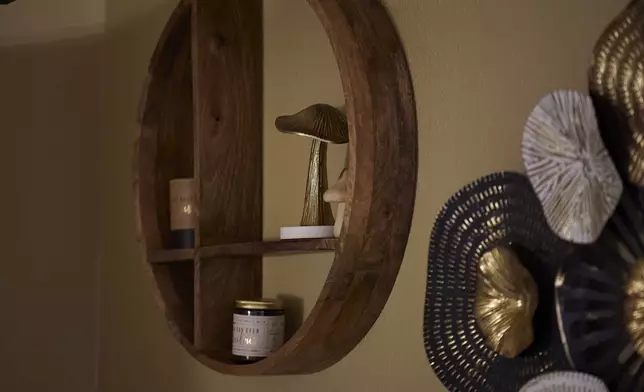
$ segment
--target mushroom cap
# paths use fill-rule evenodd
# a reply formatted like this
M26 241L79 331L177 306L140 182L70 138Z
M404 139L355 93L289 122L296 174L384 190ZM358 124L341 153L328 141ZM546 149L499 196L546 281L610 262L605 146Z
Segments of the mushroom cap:
M631 336L636 350L640 355L644 355L644 260L640 259L632 270L626 287L627 295L625 306L625 310L627 325L627 329Z
M326 190L323 196L325 202L330 203L341 203L346 202L348 197L347 192L347 169L344 169L340 175L338 180L335 185Z
M597 241L620 201L623 190L622 180L601 138L593 101L589 95L572 91L559 90L548 95L541 100L528 119L525 129L522 144L522 154L527 175L541 203L548 226L563 240L580 244L589 244ZM624 155L630 155L630 148L624 148Z
M534 339L532 321L539 300L537 285L528 271L521 263L515 253L508 248L498 247L485 253L479 260L477 282L477 289L474 311L477 322L484 336L487 345L494 351L507 358L514 358L531 345Z
M314 104L293 115L281 116L276 119L275 124L276 128L283 133L294 134L305 136L325 142L336 144L343 144L349 142L348 131L348 126L346 116L339 110L331 105L323 104Z

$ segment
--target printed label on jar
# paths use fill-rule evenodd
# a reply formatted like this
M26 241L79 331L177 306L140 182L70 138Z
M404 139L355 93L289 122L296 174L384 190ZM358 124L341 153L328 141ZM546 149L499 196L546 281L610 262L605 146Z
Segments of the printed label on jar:
M251 316L234 314L233 339L233 355L245 357L266 357L284 344L284 316Z

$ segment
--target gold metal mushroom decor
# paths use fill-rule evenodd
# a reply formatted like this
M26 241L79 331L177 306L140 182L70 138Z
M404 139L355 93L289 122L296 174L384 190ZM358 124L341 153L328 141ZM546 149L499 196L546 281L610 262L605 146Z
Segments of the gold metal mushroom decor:
M333 233L333 216L330 206L324 200L324 194L328 186L326 157L327 149L327 143L344 144L349 141L347 120L345 115L335 107L325 104L315 104L293 115L281 116L276 119L275 125L278 130L284 133L303 136L313 139L311 149L303 212L300 226L282 228L281 234L282 239L303 238L331 237Z
M478 265L477 292L475 308L476 319L482 331L488 346L496 352L505 357L514 358L531 345L533 341L533 331L532 320L538 304L538 292L536 284L529 272L525 269L514 252L507 248L499 247L486 252L481 258Z
M644 1L630 1L626 9L615 18L601 36L594 49L589 77L590 92L596 107L601 133L607 148L622 177L638 187L644 186L644 123L641 119L644 115L644 29Z
M644 358L644 260L639 260L632 270L626 288L627 296L625 306L626 324L628 330L635 345L636 351Z

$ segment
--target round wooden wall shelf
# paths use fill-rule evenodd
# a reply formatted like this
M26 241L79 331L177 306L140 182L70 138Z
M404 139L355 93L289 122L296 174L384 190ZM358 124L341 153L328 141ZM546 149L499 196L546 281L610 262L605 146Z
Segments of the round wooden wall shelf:
M140 238L146 261L155 279L159 301L177 338L195 358L218 372L237 375L264 375L314 373L329 367L350 352L367 333L380 314L393 288L405 251L413 213L417 168L417 128L413 88L404 50L388 12L378 0L309 0L328 34L336 56L345 93L350 136L349 149L349 198L342 234L339 239L264 242L262 238L263 20L262 0L195 0L180 2L165 29L152 60L141 112L141 133L136 149L136 197ZM234 365L230 353L234 299L260 297L262 292L262 255L278 252L311 252L335 250L335 259L316 305L299 330L273 356L252 365ZM169 180L194 176L198 186L200 207L195 249L169 250Z

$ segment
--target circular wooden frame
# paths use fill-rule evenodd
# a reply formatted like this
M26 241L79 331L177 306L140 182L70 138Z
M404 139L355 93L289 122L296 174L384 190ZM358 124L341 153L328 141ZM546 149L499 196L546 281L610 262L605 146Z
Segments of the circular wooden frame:
M265 375L313 373L331 366L351 351L369 331L385 305L395 282L403 257L411 225L416 187L417 165L417 125L413 87L403 46L388 12L378 0L308 0L326 30L337 59L345 95L350 134L349 153L349 200L342 235L336 247L336 257L316 305L301 327L282 348L261 362L242 366L233 364L225 356L195 347L193 341L199 338L192 323L200 323L199 309L188 309L191 299L190 289L197 292L198 288L187 283L191 274L197 276L202 264L181 262L149 264L157 285L159 300L177 337L190 353L207 366L222 373L238 375ZM135 183L140 238L146 261L150 263L164 246L167 233L167 181L174 177L189 176L193 167L188 144L177 141L187 128L204 126L203 112L195 111L195 119L186 101L193 97L200 107L199 95L191 90L193 77L201 84L212 81L203 75L191 75L190 70L204 61L203 48L216 55L219 45L226 45L227 36L216 35L205 46L198 43L206 36L194 25L201 21L199 13L210 7L220 13L225 10L232 21L243 18L252 11L261 15L261 0L230 1L226 0L181 2L168 23L151 62L149 79L141 112L141 135L136 148ZM196 250L176 253L176 259L185 256L199 258L199 243ZM231 315L234 303L225 304ZM223 332L227 322L216 324Z

